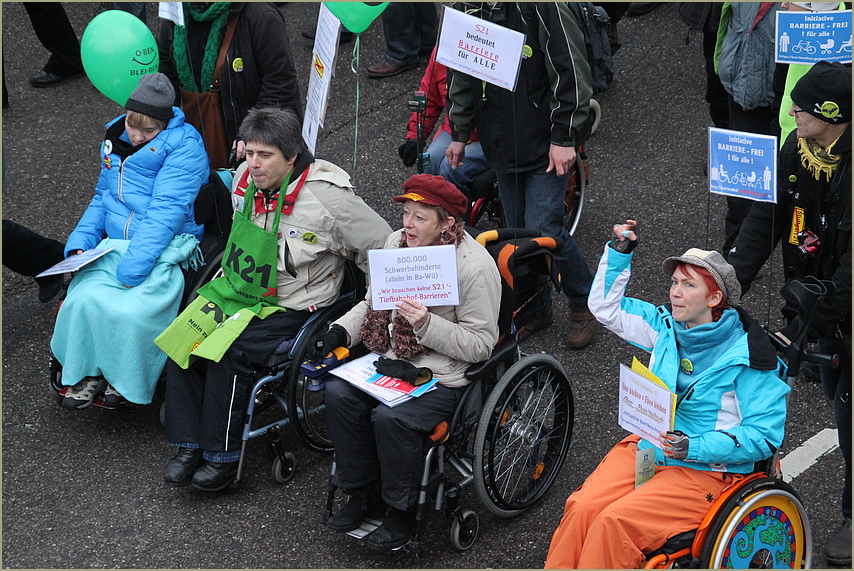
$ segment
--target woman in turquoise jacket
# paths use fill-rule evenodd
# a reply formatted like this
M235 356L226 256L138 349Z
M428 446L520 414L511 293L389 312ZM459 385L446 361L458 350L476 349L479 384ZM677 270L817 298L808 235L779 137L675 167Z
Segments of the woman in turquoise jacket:
M110 122L100 150L101 170L93 199L66 243L65 256L98 247L115 249L77 272L59 312L51 344L52 353L62 365L63 406L70 409L86 408L102 392L105 406L113 408L130 403L145 404L149 403L166 358L152 341L176 316L184 284L179 264L196 263L203 228L195 223L194 202L201 186L210 175L208 160L199 132L184 122L184 113L173 105L174 89L162 73L144 75L126 103L127 113Z
M614 236L604 250L588 301L591 311L602 324L627 341L650 353L649 368L677 395L674 430L662 433L655 444L632 434L616 445L579 489L568 498L563 518L552 539L546 568L640 568L647 553L660 547L672 536L698 527L714 500L753 470L754 463L769 458L782 443L786 416L786 396L790 389L783 379L785 369L762 327L737 307L741 291L733 269L719 253L690 248L683 256L668 258L663 265L671 279L670 304L659 306L625 296L633 249L637 241L635 221L614 227ZM636 488L636 459L638 452L655 446L653 477Z

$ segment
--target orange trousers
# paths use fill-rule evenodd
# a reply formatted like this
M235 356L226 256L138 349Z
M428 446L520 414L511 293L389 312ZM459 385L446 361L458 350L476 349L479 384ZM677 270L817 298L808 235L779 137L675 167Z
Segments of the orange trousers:
M618 443L604 458L596 469L566 501L564 515L552 538L544 568L565 569L599 569L638 568L642 566L648 553L658 548L674 535L697 528L713 503L723 492L744 477L674 466L656 467L655 476L635 489L635 460L639 438L633 435Z

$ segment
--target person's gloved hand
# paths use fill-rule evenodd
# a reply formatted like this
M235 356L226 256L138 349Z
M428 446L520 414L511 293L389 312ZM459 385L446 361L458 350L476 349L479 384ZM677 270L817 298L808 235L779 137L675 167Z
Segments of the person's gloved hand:
M613 226L611 239L609 246L619 252L627 254L631 252L637 244L639 239L638 234L638 225L636 221L627 219L625 224L618 224Z
M319 361L335 348L342 346L347 342L347 332L342 326L335 324L330 327L328 331L321 333L315 335L309 339L306 357L311 361Z
M689 437L681 431L668 431L660 434L660 440L664 454L668 457L674 459L683 460L687 458L689 446Z
M432 370L428 368L419 368L406 361L402 360L389 359L384 357L380 357L374 364L378 373L406 381L413 385L418 386L422 385L430 381L433 376Z
M406 167L410 167L415 164L417 157L417 142L413 139L407 139L403 144L399 146L398 151L400 157L403 163Z

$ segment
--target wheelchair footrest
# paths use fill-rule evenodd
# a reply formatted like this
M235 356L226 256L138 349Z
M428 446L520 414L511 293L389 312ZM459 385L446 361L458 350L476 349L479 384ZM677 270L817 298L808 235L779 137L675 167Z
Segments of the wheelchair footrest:
M358 529L348 532L347 535L355 538L361 540L376 529L382 524L382 520L370 518L366 518Z

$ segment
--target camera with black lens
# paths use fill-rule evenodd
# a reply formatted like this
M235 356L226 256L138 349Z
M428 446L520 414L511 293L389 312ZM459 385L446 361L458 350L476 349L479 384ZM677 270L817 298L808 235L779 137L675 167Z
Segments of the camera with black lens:
M798 249L802 258L805 259L818 256L820 252L821 245L821 241L819 236L809 229L805 229L797 234L799 245Z

